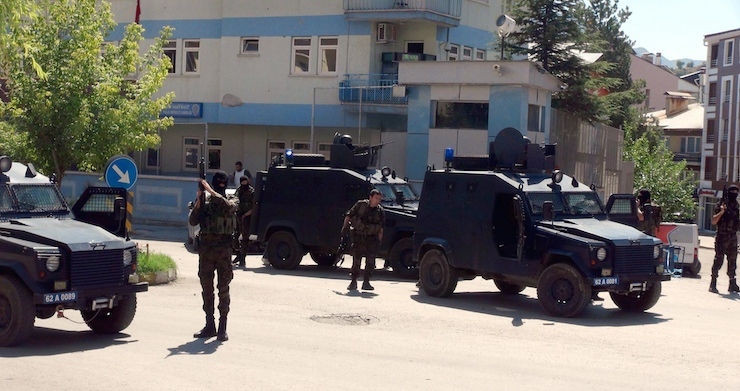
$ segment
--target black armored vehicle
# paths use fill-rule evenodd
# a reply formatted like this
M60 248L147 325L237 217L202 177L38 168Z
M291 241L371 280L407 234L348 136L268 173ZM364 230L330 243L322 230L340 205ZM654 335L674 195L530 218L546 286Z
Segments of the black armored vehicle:
M135 243L114 234L125 235L126 209L126 189L102 188L88 188L71 210L54 183L47 177L37 173L32 166L12 162L10 158L1 156L0 164L0 346L12 346L22 342L31 334L36 316L45 320L68 309L80 310L85 323L96 333L116 333L129 326L136 313L136 293L148 291L148 283L136 281L137 251ZM80 220L102 224L106 229Z
M590 303L593 293L607 291L618 308L629 311L644 311L655 305L661 295L661 282L671 279L664 271L662 242L629 226L609 220L599 196L593 189L554 169L554 146L529 145L516 128L507 128L502 131L491 146L492 153L482 158L467 157L455 158L451 149L446 152L446 169L428 171L425 176L417 217L414 239L414 258L420 261L420 286L428 295L442 297L451 295L460 279L472 279L478 276L492 280L503 294L516 294L528 287L536 287L540 304L547 313L557 316L574 317L582 313Z
M386 167L379 170L371 168L379 146L367 147L352 146L350 137L337 135L330 148L331 158L328 165L321 154L292 154L290 150L286 151L284 161L272 165L268 170L257 173L255 184L255 201L250 230L250 239L266 245L264 256L273 267L280 269L295 269L307 252L318 265L327 266L335 265L342 255L340 247L341 231L344 215L357 200L366 198L374 187L383 193L382 205L385 211L385 224L380 256L389 260L395 274L402 278L417 278L416 264L412 262L413 233L415 216L418 205L418 198L407 182L396 176L395 172Z

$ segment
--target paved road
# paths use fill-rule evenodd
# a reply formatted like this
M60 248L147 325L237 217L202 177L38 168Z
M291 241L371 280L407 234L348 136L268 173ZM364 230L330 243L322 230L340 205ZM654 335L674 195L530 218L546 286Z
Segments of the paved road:
M173 256L179 267L179 279L171 284L151 287L149 292L139 295L139 309L133 324L120 335L97 336L88 331L77 312L66 312L67 319L37 320L34 335L25 346L0 349L0 389L5 390L236 390L484 390L517 389L579 390L610 389L691 390L737 389L740 385L737 335L740 322L740 296L707 293L707 279L680 278L664 284L663 297L648 314L625 314L608 299L593 305L581 319L550 318L539 306L534 288L512 297L498 293L492 282L479 279L461 282L451 299L434 299L418 293L413 282L395 280L390 273L379 271L374 293L347 293L347 261L341 270L318 269L307 257L297 271L280 271L262 266L259 255L247 257L247 270L237 270L232 287L232 312L229 326L230 342L193 340L192 336L203 324L197 275L197 256L186 249L182 232L165 234L161 228L151 232L139 231L137 242ZM706 265L711 263L706 248L699 253ZM146 235L158 240L142 239Z

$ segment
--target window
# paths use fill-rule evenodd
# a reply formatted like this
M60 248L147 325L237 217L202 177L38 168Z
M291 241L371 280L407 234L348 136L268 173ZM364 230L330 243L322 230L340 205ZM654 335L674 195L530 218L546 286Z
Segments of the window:
M726 80L724 84L723 98L723 102L725 103L729 103L730 102L731 94L731 80Z
M727 119L722 119L722 141L728 141L729 127L729 120Z
M701 137L681 137L681 143L680 152L685 153L699 153L701 150Z
M710 67L715 68L713 67L717 67L718 63L718 44L717 46L716 44L711 46L711 58Z
M716 82L710 82L709 85L708 100L708 104L711 105L716 105L717 99L716 93L717 95L716 86L717 88Z
M448 60L450 61L454 61L458 60L459 48L457 45L450 45L450 49L448 55Z
M724 66L729 66L733 64L734 48L734 39L729 39L724 42Z
M463 46L462 49L462 60L467 61L473 60L472 59L472 53L473 49L472 48Z
M286 149L286 143L282 141L268 141L267 167L271 166L273 162L278 161L281 159Z
M650 108L650 89L646 89L645 92L646 99L645 102L645 106L646 108Z
M317 145L317 149L318 153L323 155L327 161L330 161L331 151L331 143L318 143Z
M309 68L311 51L311 38L293 38L292 60L291 69L292 69L291 74L305 74L309 72Z
M221 170L221 156L222 140L218 139L208 139L208 151L207 149L208 156L208 170Z
M163 48L163 52L165 56L166 56L170 59L171 65L169 71L170 74L175 74L178 68L177 55L177 41L171 40L166 43Z
M406 52L408 53L423 54L424 52L424 42L422 41L410 41L406 42Z
M707 132L706 130L707 138L707 143L714 143L716 135L716 129L715 120L713 119L708 119L707 122Z
M544 132L544 128L541 119L541 106L535 105L530 104L528 108L528 121L527 130L535 132Z
M159 149L151 148L150 147L147 151L147 167L154 168L158 167L159 165Z
M319 46L320 60L319 69L321 74L332 74L336 73L337 59L338 38L334 37L323 37L319 39Z
M259 39L252 37L242 37L240 47L240 54L259 54Z
M485 103L442 102L436 102L436 111L434 127L437 128L463 129L488 129L488 124L489 104Z
M311 151L310 142L293 141L292 146L293 152L296 153L310 153Z
M190 138L186 137L183 141L184 148L183 149L184 154L183 159L183 165L185 170L198 170L198 166L200 158L199 153L199 145L200 143L198 138Z
M485 59L485 51L480 49L475 49L475 60L482 61L486 60Z
M197 74L199 71L199 60L200 40L184 40L183 42L185 59L184 57L185 68L183 73L188 74Z

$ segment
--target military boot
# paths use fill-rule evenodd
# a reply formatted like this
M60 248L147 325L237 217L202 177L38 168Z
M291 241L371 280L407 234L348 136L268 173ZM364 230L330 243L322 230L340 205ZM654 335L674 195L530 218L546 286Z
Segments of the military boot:
M217 340L223 342L228 341L229 337L226 331L227 323L227 318L225 317L220 317L219 322L219 324L217 334Z
M711 280L709 288L709 292L716 293L718 293L717 286L717 277L712 277Z
M730 285L729 283L728 291L731 293L735 292L739 292L740 290L736 282L736 279L734 278L730 280Z
M206 317L206 324L204 328L197 333L192 336L195 338L209 338L217 335L214 316L211 315Z
M369 282L369 279L365 278L362 285L362 290L374 290L374 287L371 286Z
M348 290L352 291L357 289L357 282L356 278L353 277L351 281L351 282L347 288Z

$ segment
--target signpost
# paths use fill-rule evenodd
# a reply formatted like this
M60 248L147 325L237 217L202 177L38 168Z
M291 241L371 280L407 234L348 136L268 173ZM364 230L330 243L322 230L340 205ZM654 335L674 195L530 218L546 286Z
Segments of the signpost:
M115 187L127 189L129 195L126 207L127 212L126 227L126 232L131 232L133 205L133 193L131 189L134 185L138 177L138 170L133 159L126 155L116 155L108 160L104 173L104 179L109 187Z

